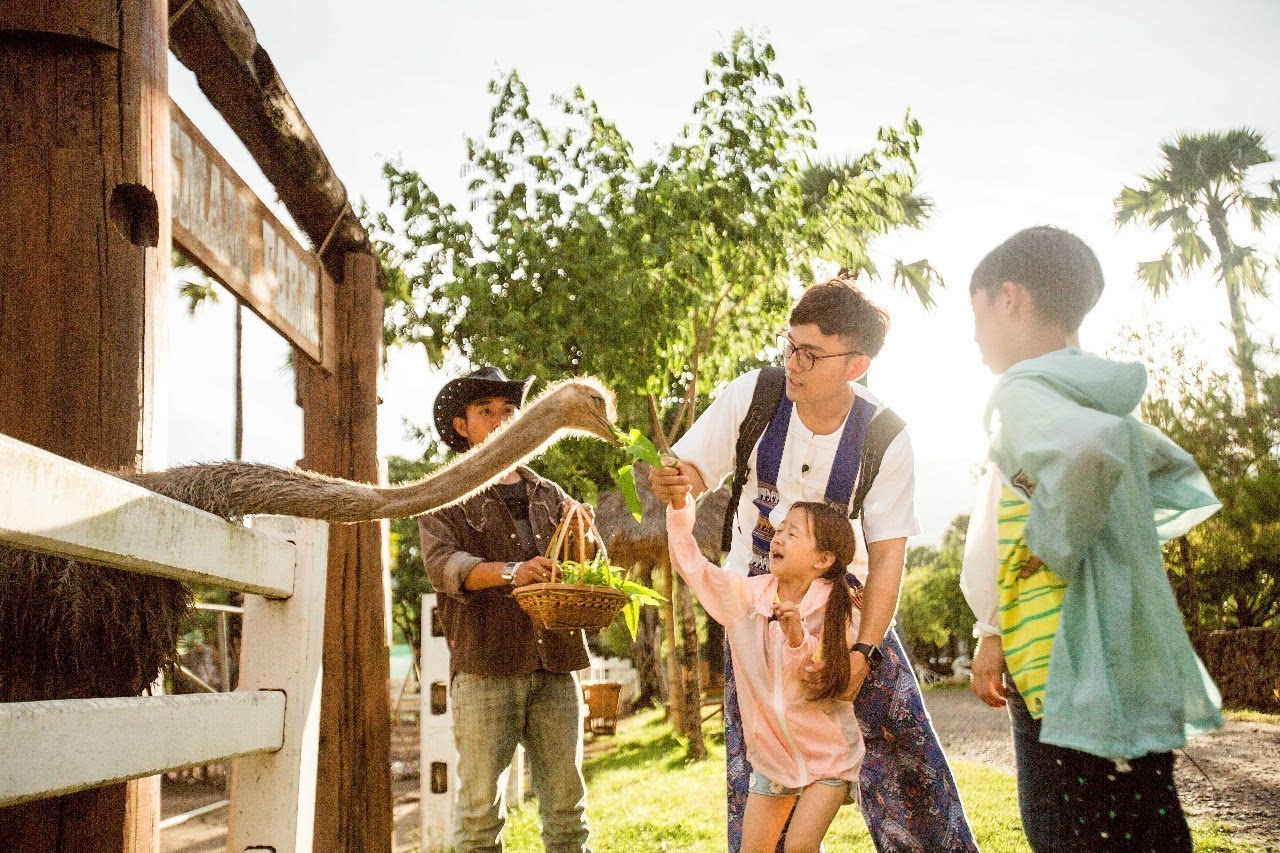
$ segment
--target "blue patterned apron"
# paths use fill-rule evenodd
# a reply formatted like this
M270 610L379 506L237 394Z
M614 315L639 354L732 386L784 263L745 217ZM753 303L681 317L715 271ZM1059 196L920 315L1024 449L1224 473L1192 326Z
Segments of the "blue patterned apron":
M885 658L868 676L854 703L866 750L860 778L860 798L863 815L878 851L933 853L977 850L955 783L930 722L911 666L894 630L890 629L881 647ZM774 531L768 517L779 502L777 480L792 412L792 402L784 396L758 447L756 468L759 490L755 503L761 515L752 533L752 556L748 571L749 577L767 573L769 544ZM731 658L726 642L724 708L728 794L728 845L730 853L739 853L751 768L746 754ZM874 413L874 406L858 396L846 421L824 495L825 501L847 512L862 457L867 427ZM862 585L851 572L847 577L857 607L862 604Z

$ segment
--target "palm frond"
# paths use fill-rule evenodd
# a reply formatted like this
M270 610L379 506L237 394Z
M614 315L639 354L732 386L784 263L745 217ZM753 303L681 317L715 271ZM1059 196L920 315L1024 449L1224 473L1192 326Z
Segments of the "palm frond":
M896 259L893 276L895 285L907 292L913 292L925 309L931 309L937 304L934 295L934 288L943 286L942 277L927 260L921 259L910 264Z
M1155 296L1161 296L1167 293L1169 288L1174 271L1174 260L1172 251L1165 254L1160 258L1152 261L1140 262L1137 266L1137 276Z
M1200 267L1208 258L1210 250L1209 244L1193 230L1176 232L1174 243L1178 257L1180 272L1184 275Z
M191 281L183 282L179 288L179 295L187 302L187 312L189 316L194 316L199 307L206 302L215 303L219 302L219 294L211 282L205 281Z
M1232 246L1219 265L1218 271L1228 284L1237 288L1243 292L1259 296L1265 296L1267 292L1265 277L1266 265L1253 246L1237 245Z

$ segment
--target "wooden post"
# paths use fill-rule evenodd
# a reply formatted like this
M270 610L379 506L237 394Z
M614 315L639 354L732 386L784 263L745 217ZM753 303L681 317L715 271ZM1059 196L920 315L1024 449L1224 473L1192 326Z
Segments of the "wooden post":
M384 595L379 523L373 522L330 527L320 734L320 752L315 811L315 850L323 852L375 853L391 850L392 806L390 780L389 651L384 619ZM331 375L306 358L297 357L299 403L304 413L304 456L301 467L364 482L377 482L376 433L377 382L380 365L383 299L377 280L377 261L371 254L348 253L341 282L335 282L334 317L336 368Z
M162 332L169 253L168 45L166 0L5 0L0 11L0 223L0 431L86 464L109 469L134 468L146 464L154 428L151 405ZM140 780L0 810L0 834L6 851L150 851L157 836L153 780ZM15 653L6 638L0 637L7 654Z

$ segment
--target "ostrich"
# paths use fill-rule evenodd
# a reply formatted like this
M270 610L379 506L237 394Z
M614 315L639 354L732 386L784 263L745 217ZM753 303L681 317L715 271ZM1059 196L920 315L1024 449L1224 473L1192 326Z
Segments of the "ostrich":
M173 655L190 594L180 582L0 546L0 633L5 651L0 656L0 701L139 695ZM283 514L346 523L416 515L461 501L493 483L513 466L536 455L564 435L589 435L616 443L611 429L617 414L613 395L598 381L589 377L566 380L550 387L509 424L446 467L415 483L385 489L299 470L245 462L229 462L184 466L157 472L116 472L116 476L231 521L252 514Z

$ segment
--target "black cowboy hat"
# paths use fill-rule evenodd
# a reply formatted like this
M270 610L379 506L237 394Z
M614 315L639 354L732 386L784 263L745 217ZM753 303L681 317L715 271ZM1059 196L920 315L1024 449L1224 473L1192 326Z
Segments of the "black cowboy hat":
M487 366L474 371L466 376L453 379L441 389L434 401L433 414L437 431L444 442L452 449L459 452L466 452L470 447L470 442L455 430L453 423L454 417L465 417L467 405L478 400L497 397L509 400L517 407L523 406L530 387L536 377L531 377L521 380L509 380L499 368Z

